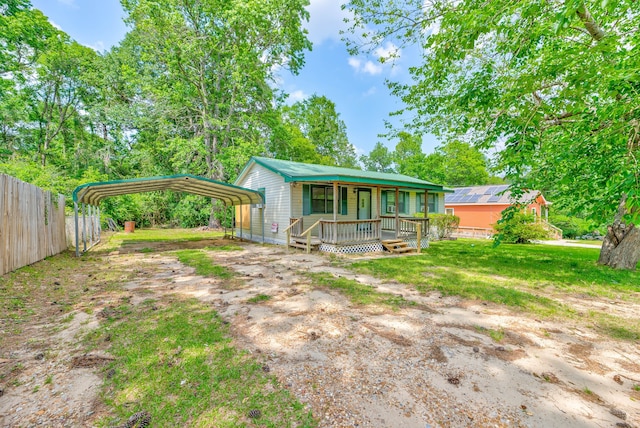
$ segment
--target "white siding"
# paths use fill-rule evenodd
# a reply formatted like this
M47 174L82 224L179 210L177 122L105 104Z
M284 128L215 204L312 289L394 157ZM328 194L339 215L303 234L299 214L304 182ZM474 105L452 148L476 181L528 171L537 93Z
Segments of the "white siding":
M239 186L255 190L264 188L266 202L262 208L251 207L251 230L240 230L240 219L236 217L236 235L256 241L261 241L262 235L261 211L264 216L264 232L265 242L276 243L286 243L286 235L283 231L289 224L290 195L289 188L289 183L285 183L283 177L269 170L258 164L253 163L248 171L235 184ZM271 232L272 224L278 224L278 233ZM241 222L245 223L248 219L243 218Z
M376 218L378 214L377 207L378 202L377 195L377 188L372 188L361 186L346 185L347 189L347 215L338 214L336 218L340 221L353 220L357 220L357 189L366 189L371 191L371 218ZM320 219L329 220L333 220L333 213L319 214L312 214L303 216L303 183L298 183L292 189L292 217L298 218L304 216L303 223L305 229ZM305 183L305 184L326 186L333 187L332 183ZM338 198L334 198L334 202L338 200ZM339 204L338 208L339 212L341 207ZM345 187L341 185L338 187Z

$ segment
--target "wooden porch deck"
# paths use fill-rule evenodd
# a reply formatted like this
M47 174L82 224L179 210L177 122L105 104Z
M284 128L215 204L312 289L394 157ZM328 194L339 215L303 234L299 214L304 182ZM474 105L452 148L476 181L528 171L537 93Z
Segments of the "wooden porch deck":
M341 221L319 220L305 230L302 218L290 218L290 225L285 230L287 234L287 246L304 249L309 252L313 249L323 249L334 252L367 252L377 248L397 253L409 252L415 249L419 252L425 242L428 246L429 218L406 218L385 217L377 219ZM360 246L363 251L357 251Z

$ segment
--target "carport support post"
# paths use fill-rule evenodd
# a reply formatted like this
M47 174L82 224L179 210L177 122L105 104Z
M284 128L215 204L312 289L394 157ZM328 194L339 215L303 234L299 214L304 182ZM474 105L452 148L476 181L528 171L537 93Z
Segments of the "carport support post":
M86 252L87 248L86 238L87 233L86 220L86 204L83 203L82 206L83 227L83 252Z
M243 237L243 205L241 204L238 206L240 207L239 212L240 210L240 231L239 229L240 234L240 238L242 241Z
M262 242L264 245L265 241L265 236L264 217L264 205L263 203L263 208L260 209L261 224Z
M249 220L250 236L250 240L253 241L253 218L253 208L251 204L249 206Z
M79 257L79 223L78 208L78 204L75 200L74 202L74 206L75 228L75 245L76 257Z

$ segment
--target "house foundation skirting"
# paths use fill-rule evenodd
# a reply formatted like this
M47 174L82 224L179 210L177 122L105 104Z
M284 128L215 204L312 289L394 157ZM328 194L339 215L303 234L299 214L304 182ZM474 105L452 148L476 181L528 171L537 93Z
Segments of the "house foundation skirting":
M411 239L404 239L407 243L409 248L417 248L417 241L416 237ZM421 242L421 247L422 249L429 248L429 243L428 239L422 237Z
M365 243L347 245L331 244L323 243L319 246L319 250L323 252L346 254L352 254L374 252L381 252L385 250L380 242L369 242Z

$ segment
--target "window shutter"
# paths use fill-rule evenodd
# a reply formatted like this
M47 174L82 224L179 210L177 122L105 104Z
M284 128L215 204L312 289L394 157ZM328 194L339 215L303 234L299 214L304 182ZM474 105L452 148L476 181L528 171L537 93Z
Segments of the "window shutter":
M342 207L341 214L343 215L347 215L348 205L348 188L345 186L341 188L341 209Z
M304 183L303 188L303 215L309 215L311 214L310 185Z
M387 191L382 191L381 194L381 211L383 215L387 213Z
M421 210L421 196L424 197L424 194L416 193L416 207L415 211L416 213L423 212L423 210Z

